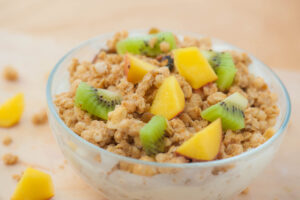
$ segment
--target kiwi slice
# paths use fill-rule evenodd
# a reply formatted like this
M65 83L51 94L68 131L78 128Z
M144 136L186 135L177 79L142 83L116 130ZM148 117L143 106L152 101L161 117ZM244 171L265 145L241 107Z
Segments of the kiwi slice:
M246 98L238 92L236 92L234 93L225 99L224 98L224 102L229 103L231 103L237 106L242 110L243 110L247 107L248 103L248 102L247 98Z
M155 115L157 116L152 117L150 121L143 127L140 130L140 139L143 147L147 154L148 155L154 155L156 154L164 151L164 132L167 127L167 120L163 116Z
M222 122L222 126L224 130L230 129L233 130L237 130L241 129L245 127L245 119L244 112L236 105L232 103L223 101L223 102L218 103L204 110L201 114L202 118L212 122L219 118L221 118Z
M107 120L108 116L108 113L114 110L116 105L120 104L122 99L120 95L114 92L108 91L110 90L100 89L96 89L84 82L81 82L78 86L75 97L75 105L86 111L91 114L105 120Z
M175 48L176 48L176 41L174 35L170 32L159 32L161 33L147 35L143 36L130 37L125 39L118 42L116 47L119 54L131 53L134 54L144 54L148 56L156 56L163 53L160 49L160 43L165 42L167 42L170 46L169 51L170 51ZM156 38L156 40L155 44L151 47L149 45L149 41L154 38Z
M229 89L229 88L232 84L234 80L235 75L237 71L237 70L234 64L233 59L230 53L226 52L205 51L204 51L202 51L202 54L206 57L208 61L215 71L218 77L217 81L216 82L219 89L224 91L225 90Z

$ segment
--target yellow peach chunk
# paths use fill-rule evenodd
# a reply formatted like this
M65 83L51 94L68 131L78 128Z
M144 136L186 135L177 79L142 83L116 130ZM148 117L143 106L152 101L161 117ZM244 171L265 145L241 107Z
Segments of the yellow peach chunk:
M205 57L202 54L198 48L194 47L189 47L187 48L176 49L173 51L174 57L174 62L177 69L180 75L184 77L189 84L195 89L197 89L201 87L210 82L217 80L217 76Z
M4 104L0 106L0 127L9 127L15 125L20 119L22 115L24 108L24 95L21 93L18 94L4 103Z
M129 82L136 83L140 82L147 73L157 68L159 68L158 67L140 59L132 55L128 54L125 57L125 62L124 69L126 76L127 74L127 79Z
M27 168L24 173L21 179L18 183L14 193L12 197L11 196L11 200L47 200L54 196L54 189L51 177L47 174L38 170L31 168Z
M164 80L161 86L160 86L154 99L151 107L150 112L155 115L161 115L168 119L168 120L171 119L183 111L185 104L185 100L183 92L177 80L174 76L170 76Z
M180 146L178 148L176 151L177 154L184 156L188 158L200 161L208 161L212 160L216 158L220 150L220 147L222 139L222 130L221 119L218 119L205 128L191 137L190 139L186 141Z

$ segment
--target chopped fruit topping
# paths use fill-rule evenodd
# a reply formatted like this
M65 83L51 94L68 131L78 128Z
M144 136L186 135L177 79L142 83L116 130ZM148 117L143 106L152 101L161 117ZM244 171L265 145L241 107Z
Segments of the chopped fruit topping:
M177 80L174 76L170 76L164 80L162 84L158 90L151 107L150 112L155 115L161 115L167 118L168 120L173 118L183 111L185 104L185 100L183 92Z
M173 51L174 55L174 59L175 65L180 75L184 77L190 84L194 89L197 89L201 87L210 82L216 81L218 77L217 76L205 57L202 54L198 48L194 47L187 47L189 48L185 48L177 49Z
M209 62L214 69L218 77L218 80L216 81L217 85L220 90L227 90L232 84L234 80L235 75L237 71L235 67L234 62L230 53L226 52L203 51L202 51L203 55L207 58Z
M229 103L231 103L237 106L241 109L243 110L247 107L248 103L248 102L247 98L246 98L238 92L235 92L235 93L231 95L225 99L224 98L224 102Z
M176 48L176 42L175 38L173 34L169 32L161 32L144 36L130 37L120 41L117 44L117 52L120 54L130 53L135 54L144 54L150 56L155 56L160 54L165 53L175 48Z
M118 94L114 92L108 90L102 89L96 89L84 82L81 82L78 86L75 97L75 105L86 111L91 114L105 120L107 120L108 116L108 113L114 110L116 105L120 104L121 102L121 96Z
M167 120L162 116L158 116L159 115L152 117L152 118L140 131L140 139L143 146L143 147L148 155L151 155L159 153L164 151L164 132L167 127Z
M14 97L10 99L0 106L0 127L10 127L18 123L23 113L24 107L24 96L21 92Z
M21 179L18 183L14 193L12 197L10 198L13 200L44 200L49 199L54 196L54 189L52 181L50 175L47 174L38 170L30 168L27 168L24 173Z
M243 110L247 107L248 103L248 100L244 96L237 92L236 92L225 99L221 102L209 107L201 113L202 118L207 120L209 121L213 121L217 119L217 118L221 118L222 122L222 126L224 130L230 129L233 130L237 130L241 129L245 127L245 118Z
M211 122L217 119L217 118L221 118L222 122L222 126L224 130L230 129L233 130L237 130L241 129L245 127L244 117L244 113L239 107L234 104L230 103L227 103L223 101L212 106L211 106L205 110L201 113L202 118L207 120Z
M189 140L185 141L182 145L177 148L176 153L178 154L194 160L201 161L207 161L214 160L217 156L219 152L222 138L222 128L221 121L219 118L208 126L199 132L194 134Z
M127 79L129 82L136 83L140 82L147 73L157 68L159 68L158 67L147 62L137 58L137 57L127 54L125 57L125 62L124 69L126 76L127 74Z

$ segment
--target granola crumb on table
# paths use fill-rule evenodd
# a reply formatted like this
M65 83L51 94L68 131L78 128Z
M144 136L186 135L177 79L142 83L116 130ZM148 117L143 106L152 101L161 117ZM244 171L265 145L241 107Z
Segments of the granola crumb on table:
M47 112L46 109L43 109L33 115L31 121L32 119L32 123L36 125L38 125L45 124L48 120Z
M12 178L18 182L19 182L22 176L23 175L18 174L14 174L13 173Z
M7 146L11 144L12 142L12 138L11 137L7 135L7 136L4 137L2 141L3 145Z
M245 128L237 131L224 131L221 149L218 159L228 158L237 155L263 144L272 135L270 128L274 126L279 113L276 94L272 93L263 79L249 73L248 66L251 62L250 58L244 53L229 51L233 58L237 71L234 83L228 91L220 91L215 83L210 83L195 91L175 69L171 73L167 67L163 67L165 62L158 59L144 56L137 57L160 67L146 74L141 82L135 85L127 81L123 71L124 60L122 56L115 53L116 43L128 36L128 32L118 32L107 44L109 51L100 51L93 62L80 62L75 58L69 67L71 91L56 95L55 103L63 121L77 134L92 143L111 152L143 160L149 160L157 162L186 163L190 161L174 153L177 147L192 136L196 132L207 126L208 122L200 117L201 111L212 105L216 104L235 92L239 92L248 99L249 104L245 111ZM168 121L168 125L165 142L166 152L158 154L154 157L148 157L142 147L139 137L139 130L151 117L149 110L157 90L165 78L171 74L175 76L183 91L186 103L184 111L174 118ZM121 105L117 106L114 111L110 112L107 122L96 119L86 112L74 106L74 98L76 89L80 81L84 81L94 87L108 89L120 93L123 98ZM207 38L197 39L189 37L184 37L183 41L177 41L178 47L187 47L194 46L206 50L211 49L211 40ZM154 174L158 172L151 169L142 169L139 165L130 167L123 167L134 173L141 174ZM163 52L169 50L170 47L162 43L160 47ZM217 169L214 173L219 173Z
M2 158L3 161L5 165L15 165L18 161L18 156L8 153L6 154L4 154Z
M240 194L243 195L247 195L249 192L249 188L247 186L247 188L243 190Z
M19 75L17 71L13 66L9 65L5 67L4 66L3 74L4 78L9 81L17 81L19 77Z

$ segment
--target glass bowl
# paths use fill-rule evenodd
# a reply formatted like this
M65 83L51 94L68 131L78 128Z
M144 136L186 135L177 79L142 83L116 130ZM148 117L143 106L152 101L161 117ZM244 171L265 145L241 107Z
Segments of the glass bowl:
M97 190L102 192L107 199L114 200L181 200L187 198L191 200L224 199L228 199L237 194L247 187L252 180L261 172L272 159L278 150L283 138L290 117L291 107L289 96L285 86L274 72L259 60L250 55L253 62L249 67L250 72L263 78L269 86L272 91L278 94L278 104L280 111L275 128L276 132L274 136L266 142L258 147L237 156L221 160L214 161L183 164L159 163L144 161L126 157L109 152L88 142L79 136L66 126L57 113L57 109L53 103L55 95L69 90L69 76L67 68L70 63L72 58L77 58L81 61L90 60L98 53L99 49L106 47L106 41L113 37L113 32L109 34L101 35L85 42L71 50L60 60L52 71L47 84L47 99L49 110L49 117L50 125L60 147L66 159L81 176L93 187ZM214 50L231 50L244 51L222 41L216 39L212 39ZM198 38L202 35L183 32L174 32L181 39L185 36L190 36ZM146 34L146 30L130 31L131 36L135 35Z

